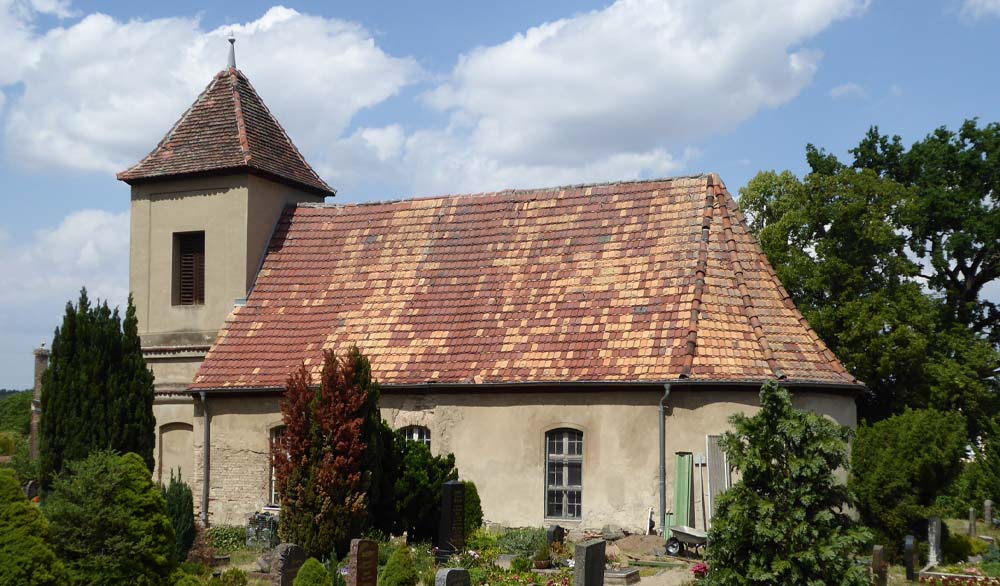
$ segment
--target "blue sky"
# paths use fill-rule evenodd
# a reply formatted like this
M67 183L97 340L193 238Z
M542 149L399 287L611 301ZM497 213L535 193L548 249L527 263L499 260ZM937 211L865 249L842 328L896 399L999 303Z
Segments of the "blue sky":
M843 155L872 124L911 143L941 124L955 128L966 118L1000 121L1000 0L895 1L863 0L742 1L626 0L617 3L553 0L545 2L163 3L0 0L0 145L0 258L8 284L0 295L0 387L26 388L31 382L31 349L50 338L65 303L84 285L96 295L119 304L127 293L129 189L113 175L146 154L225 62L229 31L237 36L237 62L310 161L346 202L715 171L735 193L760 169L805 170L804 147L809 142Z

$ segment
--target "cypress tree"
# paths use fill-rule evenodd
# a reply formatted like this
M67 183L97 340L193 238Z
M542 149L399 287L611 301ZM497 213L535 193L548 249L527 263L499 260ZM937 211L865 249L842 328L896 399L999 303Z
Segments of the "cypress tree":
M82 459L95 450L113 450L124 453L135 452L152 471L155 422L152 412L153 392L153 375L145 364L141 353L134 306L130 295L124 325L117 310L111 310L106 302L92 305L84 288L76 305L68 302L62 324L54 333L49 367L42 376L42 414L40 430L41 476L46 487L63 468L65 462Z

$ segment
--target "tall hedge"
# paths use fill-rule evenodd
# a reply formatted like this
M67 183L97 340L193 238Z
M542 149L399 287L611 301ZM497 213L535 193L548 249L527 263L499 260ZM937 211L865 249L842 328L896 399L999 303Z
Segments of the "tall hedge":
M193 503L193 495L191 487L183 481L179 469L176 478L172 469L169 486L162 487L163 495L167 505L168 514L175 533L175 559L179 562L185 561L193 543L195 535L195 521Z
M427 446L422 442L406 440L401 431L396 433L394 442L398 467L394 472L395 477L394 488L396 503L397 532L406 531L411 539L436 542L439 527L443 482L459 479L453 455L433 456Z
M155 421L152 410L153 396L153 374L146 366L141 352L135 309L130 296L124 321L104 303L92 306L84 288L76 306L68 303L62 323L55 333L51 349L50 363L42 378L42 413L40 431L41 473L44 483L47 487L68 461L83 459L94 450L114 450L122 453L133 452L140 456L148 469L152 470L155 433Z
M28 501L12 470L0 468L0 536L0 585L21 586L62 586L67 584L67 574L62 562L58 560L48 542L49 526L38 507Z
M865 568L856 566L852 558L869 537L864 530L854 526L843 510L847 501L847 490L833 475L834 470L847 465L850 431L816 414L799 411L793 407L789 393L771 381L760 392L761 410L752 418L738 413L730 418L734 431L725 433L721 443L730 463L740 474L740 479L732 488L721 495L709 534L707 556L710 569L705 581L708 586L760 586L800 584L814 586L858 586L869 583Z
M928 410L909 410L869 426L865 424L859 428L852 450L852 472L849 482L861 520L878 533L879 542L898 545L907 533L918 530L927 518L940 512L935 508L935 501L952 483L959 474L966 451L966 437L965 420L960 413Z
M163 495L153 482L143 458L133 453L121 455L106 451L96 451L85 459L68 463L65 474L56 479L44 509L52 528L52 539L57 555L67 564L74 586L97 586L127 584L143 586L169 586L171 573L175 567L175 537Z

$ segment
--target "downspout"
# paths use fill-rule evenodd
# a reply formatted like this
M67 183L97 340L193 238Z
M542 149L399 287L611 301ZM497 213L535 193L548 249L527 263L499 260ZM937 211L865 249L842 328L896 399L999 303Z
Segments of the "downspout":
M671 386L669 382L664 385L664 394L659 402L659 486L660 508L660 528L663 536L667 537L666 518L666 497L665 434L666 400L667 401L671 392Z
M200 396L203 407L203 467L201 519L203 528L208 528L209 485L210 471L210 421L205 390L201 391Z

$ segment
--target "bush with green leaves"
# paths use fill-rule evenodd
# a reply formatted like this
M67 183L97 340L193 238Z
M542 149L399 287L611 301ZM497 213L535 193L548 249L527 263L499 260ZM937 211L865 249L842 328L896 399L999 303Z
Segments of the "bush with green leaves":
M48 542L49 526L38 507L28 501L12 470L2 469L0 473L0 520L2 524L0 531L0 584L24 586L62 586L68 583L68 576L62 563L56 556Z
M985 425L980 441L972 445L973 458L962 464L962 470L951 485L936 501L937 506L943 514L959 518L966 517L969 507L979 509L987 499L996 501L1000 500L1000 423L991 420Z
M176 576L172 586L204 586L204 582L196 576L188 574L181 574Z
M65 472L57 478L43 508L51 526L52 540L57 556L65 562L71 575L72 584L80 586L130 584L140 586L168 586L175 567L175 537L163 495L152 479L143 457L133 453L121 455L106 451L96 451L83 460L67 463Z
M208 582L208 586L248 586L248 579L246 573L242 570L238 568L230 568L217 577L212 577Z
M33 391L24 391L8 395L0 400L0 432L13 432L20 435L27 436L30 432L31 405L33 397Z
M316 558L309 557L301 567L293 583L293 586L331 586L332 582L330 573L326 569Z
M175 554L177 562L182 562L187 559L187 555L193 543L195 535L195 523L193 503L193 494L190 486L183 481L179 469L176 477L171 469L171 477L169 485L165 487L161 487L167 504L168 513L175 533Z
M721 443L730 463L740 474L740 481L720 496L709 535L707 557L710 571L704 581L705 585L722 586L808 584L812 586L837 585L860 585L869 583L865 568L854 565L852 557L868 540L867 531L854 526L843 510L847 500L847 489L833 476L835 470L848 464L848 442L852 431L816 414L796 410L787 391L770 380L760 392L761 410L753 417L737 414L729 418L734 431L725 433Z
M17 444L19 440L19 434L12 432L0 431L0 456L10 456L15 453Z
M959 474L966 451L966 433L964 417L955 412L928 410L908 410L870 426L861 425L852 448L851 474L849 484L861 521L874 530L880 543L901 544L905 535L912 532L917 533L928 517L936 515L935 500L949 487Z
M413 558L408 547L400 547L394 551L378 579L378 586L416 586L420 579L416 569Z
M394 439L398 467L395 472L394 492L396 499L397 532L406 531L411 540L436 542L439 526L443 482L458 479L454 455L433 456L427 446L421 442L406 440L401 431L397 432Z
M224 552L231 552L245 547L246 541L246 526L224 525L213 525L206 530L206 538L207 544L212 548Z
M483 525L483 513L478 490L474 482L466 480L463 481L464 487L465 525L465 535L470 536Z
M536 551L540 543L547 541L544 528L514 528L506 531L498 538L497 545L503 553L511 554L530 559Z

